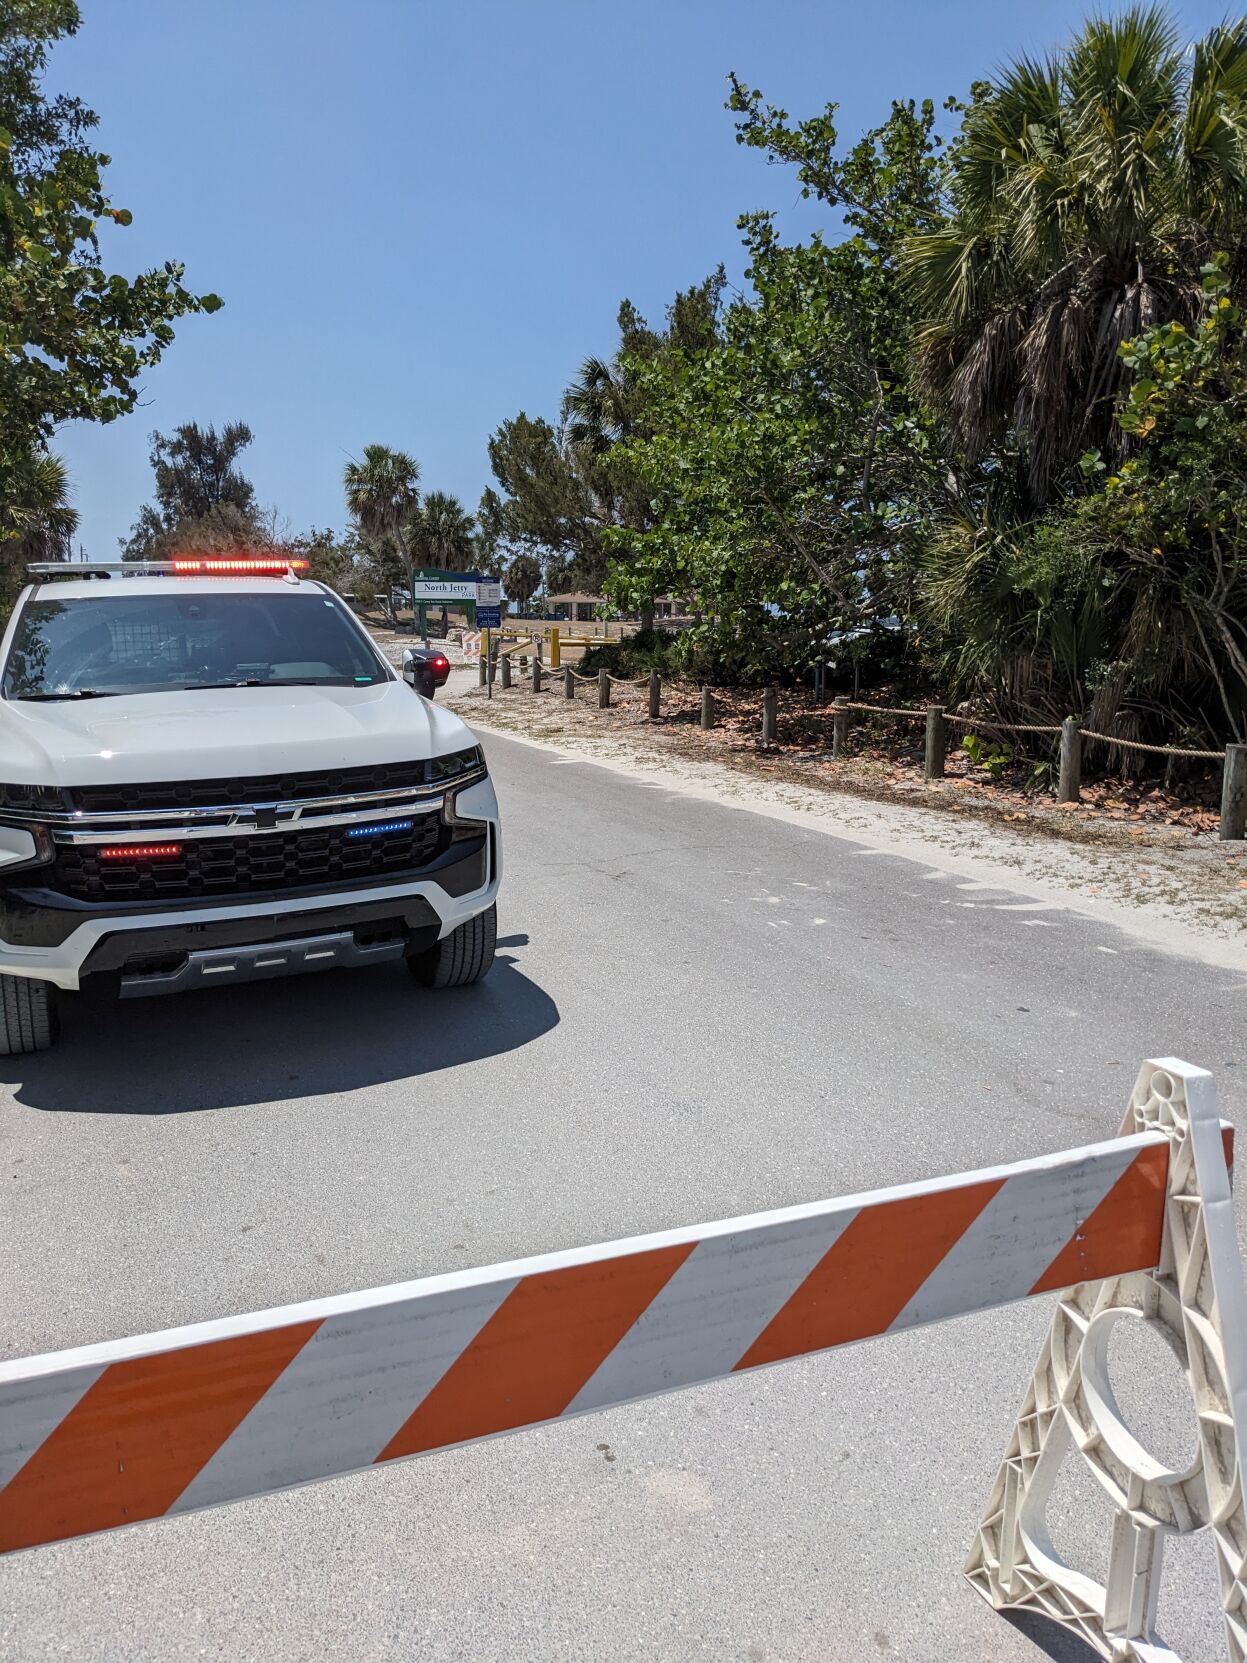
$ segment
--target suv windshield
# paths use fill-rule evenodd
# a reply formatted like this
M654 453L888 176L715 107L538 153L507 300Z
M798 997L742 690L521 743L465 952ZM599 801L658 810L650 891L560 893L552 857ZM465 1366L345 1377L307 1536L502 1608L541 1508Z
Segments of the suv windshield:
M31 601L21 610L4 674L4 694L11 699L65 699L237 685L368 685L389 679L382 662L342 604L322 591L310 589L300 594L269 594L256 592L108 594Z

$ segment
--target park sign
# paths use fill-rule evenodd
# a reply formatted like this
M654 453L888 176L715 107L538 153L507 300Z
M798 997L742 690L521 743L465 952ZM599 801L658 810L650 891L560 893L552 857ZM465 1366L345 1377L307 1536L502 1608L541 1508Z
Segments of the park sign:
M497 607L501 604L501 585L497 580L483 579L478 574L436 573L431 576L419 576L413 582L413 598L415 603L431 603L440 604L469 602L478 605Z
M413 585L413 597L416 602L431 602L440 603L456 601L476 601L477 581L475 577L445 577L439 576L427 579L417 578Z

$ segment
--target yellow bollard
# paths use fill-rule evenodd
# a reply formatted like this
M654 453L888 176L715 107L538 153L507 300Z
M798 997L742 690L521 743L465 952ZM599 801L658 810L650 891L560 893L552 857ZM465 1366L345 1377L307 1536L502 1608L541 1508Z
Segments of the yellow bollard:
M561 667L560 648L560 637L559 630L556 626L551 628L549 637L550 649L550 668L556 670Z

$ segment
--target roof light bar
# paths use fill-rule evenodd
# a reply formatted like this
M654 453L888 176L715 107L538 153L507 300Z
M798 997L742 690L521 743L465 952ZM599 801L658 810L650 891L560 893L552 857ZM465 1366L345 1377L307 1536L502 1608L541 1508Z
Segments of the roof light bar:
M281 577L291 572L307 572L310 564L306 558L258 557L195 557L186 556L164 561L134 562L37 562L26 565L27 575L34 579L53 577L72 579L95 576L117 576L130 577L181 575L252 575Z

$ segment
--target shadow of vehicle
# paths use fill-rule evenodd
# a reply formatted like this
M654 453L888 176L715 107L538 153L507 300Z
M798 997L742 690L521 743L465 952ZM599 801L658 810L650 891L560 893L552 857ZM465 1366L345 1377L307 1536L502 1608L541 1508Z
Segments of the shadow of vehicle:
M157 999L120 1002L68 1001L61 1044L46 1054L0 1059L0 1081L10 1086L18 1103L43 1111L152 1116L205 1111L335 1093L426 1074L519 1049L558 1025L559 1013L552 999L502 951L488 977L478 986L433 992L419 988L401 963L317 974ZM510 937L504 945L523 945L527 937Z

